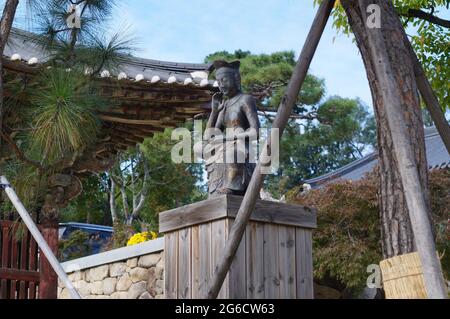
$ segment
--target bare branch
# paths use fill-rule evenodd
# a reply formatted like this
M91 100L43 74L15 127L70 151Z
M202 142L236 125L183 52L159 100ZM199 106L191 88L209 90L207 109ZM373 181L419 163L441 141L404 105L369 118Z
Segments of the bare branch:
M120 187L120 191L122 196L123 206L124 215L126 220L130 219L129 218L129 208L127 200L126 191L124 187Z
M405 13L404 13L400 15L405 17L412 18L418 18L443 27L450 28L450 21L438 17L434 15L433 14L434 10L433 9L432 13L428 13L419 9L410 9Z
M134 171L134 166L135 162L133 158L131 160L131 187L130 187L132 194L132 201L133 213L137 206L137 202L138 194L136 194L136 189Z
M135 209L133 211L132 218L136 218L143 207L144 206L146 197L148 193L149 187L149 175L150 171L148 165L148 164L145 158L142 158L142 160L144 168L144 178L142 188L140 193L140 197L139 202Z
M120 178L118 177L111 172L110 173L110 178L114 180L115 184L118 184L116 185L120 187L118 188L122 188L124 187L122 181L118 179Z
M110 192L110 208L111 216L113 224L114 224L117 219L117 209L115 199L115 183L113 179L110 179L111 183L110 189L109 194Z

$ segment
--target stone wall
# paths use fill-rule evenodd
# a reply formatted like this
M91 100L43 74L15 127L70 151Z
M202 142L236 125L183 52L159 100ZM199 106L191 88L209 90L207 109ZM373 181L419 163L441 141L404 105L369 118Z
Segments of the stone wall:
M145 243L123 248L123 255L127 255L127 252L131 252L131 257L120 260L117 252L112 251L86 257L84 259L89 259L87 263L83 258L68 262L63 265L71 281L83 298L90 299L154 299L164 298L164 252L160 250L137 256L132 256L150 250L148 249L141 250L139 246ZM58 299L70 299L69 291L64 286L59 280L58 291ZM108 253L116 256L113 258L108 258ZM115 260L110 262L104 263L109 260ZM97 260L99 265L95 265Z

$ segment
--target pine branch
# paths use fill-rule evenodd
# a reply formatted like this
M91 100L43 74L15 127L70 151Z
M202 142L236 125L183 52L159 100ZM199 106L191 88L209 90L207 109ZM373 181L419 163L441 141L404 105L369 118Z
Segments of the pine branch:
M3 140L8 144L10 145L16 155L17 158L23 162L27 163L36 168L40 171L44 171L44 168L39 162L28 159L25 155L8 135L1 131L0 130L0 135Z

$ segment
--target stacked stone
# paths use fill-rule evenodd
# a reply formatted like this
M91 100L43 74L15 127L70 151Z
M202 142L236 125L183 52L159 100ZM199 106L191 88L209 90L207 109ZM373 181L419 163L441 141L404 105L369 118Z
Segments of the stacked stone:
M74 286L85 299L160 299L164 298L164 252L137 257L122 261L103 265L92 268L74 272L68 275ZM70 299L69 291L63 285L59 280L58 295L58 299Z

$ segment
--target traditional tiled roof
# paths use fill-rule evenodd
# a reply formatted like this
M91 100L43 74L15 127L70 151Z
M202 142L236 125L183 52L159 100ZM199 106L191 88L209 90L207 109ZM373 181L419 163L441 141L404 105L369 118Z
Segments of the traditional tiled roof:
M123 80L127 80L139 82L141 81L154 84L159 82L169 84L190 85L204 87L217 87L216 81L208 80L208 72L209 64L169 62L142 58L131 56L124 56L120 59L122 63L113 70L102 70L102 77L114 77ZM39 37L32 33L19 29L13 28L4 51L4 56L9 59L26 63L30 65L34 65L47 62L51 55L39 45Z
M367 173L373 170L378 161L378 154L374 152L360 159L346 165L334 171L312 179L306 180L305 183L309 184L313 188L319 188L334 181L341 180L359 180ZM429 169L439 169L450 168L450 157L442 140L436 128L437 127L429 127L425 129L425 142L427 162Z
M198 115L209 113L211 95L218 90L216 81L208 80L208 64L184 63L170 62L147 59L130 56L124 56L119 59L119 65L115 66L114 70L102 70L97 79L100 94L112 101L111 107L97 111L102 122L102 129L97 142L89 147L75 162L72 167L75 172L82 174L89 171L101 171L109 168L114 162L114 156L117 152L134 146L155 133L170 127L175 127ZM51 55L44 47L36 34L17 29L12 29L3 57L3 64L5 72L21 78L23 73L32 76L45 66ZM85 70L86 75L91 70Z

